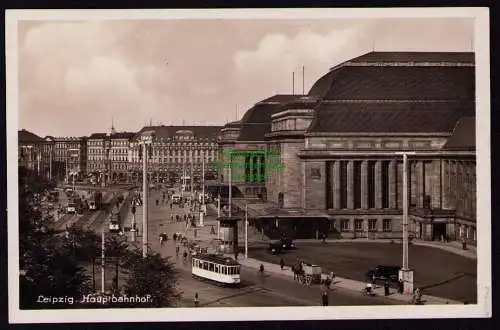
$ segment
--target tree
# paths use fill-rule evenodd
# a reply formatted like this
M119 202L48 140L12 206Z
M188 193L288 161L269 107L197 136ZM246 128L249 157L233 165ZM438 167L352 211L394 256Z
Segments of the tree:
M41 194L44 190L51 189L51 185L42 178L37 176L31 171L20 167L19 172L19 244L20 288L20 308L25 309L48 308L63 308L62 305L41 304L37 303L39 296L79 296L89 291L89 281L83 269L72 258L68 258L62 237L50 229L49 218L44 218L38 208L35 196Z
M121 236L116 234L107 234L105 242L105 255L107 259L109 258L114 259L115 269L115 278L114 285L116 291L118 287L119 270L121 262L125 259L122 259L129 254L127 241L125 236Z
M129 276L123 288L125 293L129 296L136 296L145 297L150 295L151 299L147 305L150 307L171 307L176 306L181 296L177 289L178 279L178 272L175 268L174 264L167 258L162 257L160 254L149 251L148 257L143 258L141 248L136 248L129 251L123 265ZM137 304L129 303L126 307L146 307L145 304Z

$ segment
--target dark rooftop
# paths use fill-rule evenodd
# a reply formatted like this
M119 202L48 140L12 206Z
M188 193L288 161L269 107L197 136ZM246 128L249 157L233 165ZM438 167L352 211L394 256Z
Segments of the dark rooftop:
M318 95L330 100L445 100L456 99L469 100L475 98L475 76L474 67L414 67L360 66L344 66L331 71L317 81L311 89L309 95Z
M102 139L106 138L107 134L105 133L94 133L90 135L89 139Z
M18 143L40 143L45 141L42 138L35 134L31 132L24 129L22 129L18 131Z
M147 126L142 128L135 136L137 139L144 131L154 131L157 138L170 138L175 136L177 131L192 131L195 138L201 139L205 138L211 140L213 140L217 138L221 129L224 128L221 126L167 126L163 125L159 126Z
M334 103L324 102L318 106L315 117L308 131L312 133L328 132L345 133L451 133L457 120L463 116L475 116L475 105L474 101L464 102L452 102L386 102L370 103L366 102L352 103Z
M475 54L472 52L371 52L355 58L344 63L374 62L433 62L437 63L441 62L456 63L466 63L473 64L475 61Z
M241 130L237 141L263 141L265 136L271 129L271 116L275 113L282 111L282 106L287 103L293 101L302 95L276 95L257 103L247 111L241 120Z
M443 147L443 149L448 150L475 150L476 146L475 137L476 139L475 128L476 122L475 117L463 117L458 120L453 130L452 136L448 139L447 143Z
M122 139L132 139L136 134L137 133L129 132L116 132L118 133L111 134L111 138Z
M239 128L241 124L241 121L232 121L234 122L230 122L224 125L223 128Z

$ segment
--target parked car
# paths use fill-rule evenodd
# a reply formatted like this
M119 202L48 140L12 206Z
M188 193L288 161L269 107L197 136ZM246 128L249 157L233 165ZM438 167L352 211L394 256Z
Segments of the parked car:
M295 244L294 244L292 239L288 238L282 238L281 240L281 244L283 249L293 249L295 248Z
M396 266L390 266L380 265L375 268L371 270L368 271L365 276L366 276L369 281L372 281L374 276L375 277L375 281L384 281L388 280L393 282L397 282L399 277L399 272L401 268L402 267Z
M273 242L269 243L268 247L268 251L272 253L273 254L277 254L282 252L283 246L282 242L280 241L276 241L278 242Z

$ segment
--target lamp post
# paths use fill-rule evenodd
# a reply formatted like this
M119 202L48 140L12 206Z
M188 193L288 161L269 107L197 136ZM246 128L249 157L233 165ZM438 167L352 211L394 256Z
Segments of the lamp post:
M154 131L145 131L141 136L141 142L143 149L143 231L142 235L143 239L143 258L147 258L148 238L148 194L149 192L147 171L148 167L148 146L151 145L154 137Z
M202 154L202 194L201 203L200 222L200 227L204 227L204 218L206 210L205 199L205 154L204 150L206 149L202 148L203 153Z
M228 172L229 179L228 183L229 189L229 194L228 198L229 202L229 217L233 216L232 215L232 156L233 155L229 154Z
M105 291L105 233L103 229L101 237L101 292L104 293Z
M189 147L190 153L190 191L191 199L193 199L193 147L191 146Z
M245 259L249 258L248 257L248 204L246 204L245 207Z
M395 154L403 156L403 200L402 204L403 208L403 254L402 267L399 274L399 279L403 281L404 287L404 293L409 294L413 294L413 271L409 269L408 256L409 237L408 228L408 204L409 200L408 191L408 155L415 155L415 152L396 152Z

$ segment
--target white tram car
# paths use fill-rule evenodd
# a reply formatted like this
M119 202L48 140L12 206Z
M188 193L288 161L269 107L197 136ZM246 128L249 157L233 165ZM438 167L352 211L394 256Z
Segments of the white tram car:
M236 260L213 254L200 254L192 257L192 277L209 281L219 285L236 286L240 284L240 273L241 265Z

